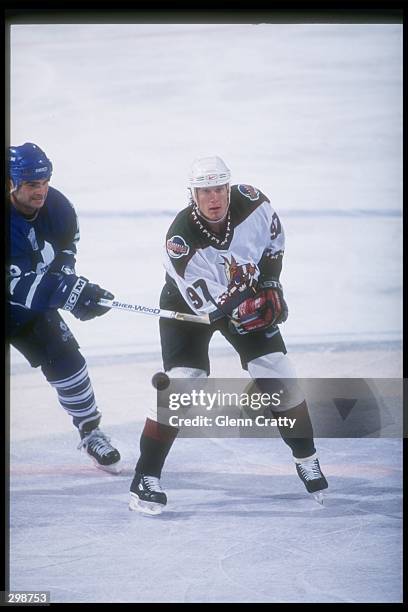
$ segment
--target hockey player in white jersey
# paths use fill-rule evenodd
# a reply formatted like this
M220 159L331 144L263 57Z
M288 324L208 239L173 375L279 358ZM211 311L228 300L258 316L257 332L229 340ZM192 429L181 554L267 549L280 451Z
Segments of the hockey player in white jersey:
M230 171L221 158L214 156L194 160L189 177L191 203L176 216L167 233L165 247L166 282L161 294L160 308L210 316L211 326L203 326L160 318L160 334L164 369L170 378L195 378L208 377L210 370L208 351L210 339L215 331L220 331L240 356L242 366L254 380L296 378L296 373L287 353L278 325L287 319L288 311L280 281L285 242L284 232L278 216L267 197L255 187L245 184L230 185ZM140 441L140 453L131 487L130 509L158 515L167 503L167 497L160 484L162 467L179 429L147 417ZM305 398L297 396L292 405L286 405L280 415L296 419L302 426L302 434L288 436L280 429L281 436L291 450L297 472L309 493L322 502L322 491L329 485L321 471L314 444L312 427Z

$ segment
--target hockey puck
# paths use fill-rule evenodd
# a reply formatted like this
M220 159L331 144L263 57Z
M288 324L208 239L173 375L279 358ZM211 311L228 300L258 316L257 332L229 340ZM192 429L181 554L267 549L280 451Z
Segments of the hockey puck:
M162 372L157 372L152 378L152 384L156 389L160 391L164 390L169 386L170 382L170 380L166 373Z

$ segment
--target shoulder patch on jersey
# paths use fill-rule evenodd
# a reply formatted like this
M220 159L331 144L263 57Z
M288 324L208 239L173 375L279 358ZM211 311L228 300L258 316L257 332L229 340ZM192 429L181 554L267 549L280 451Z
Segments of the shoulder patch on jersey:
M176 235L167 240L166 245L167 251L169 256L174 259L178 259L186 255L190 252L190 248L182 236Z
M251 201L255 201L259 199L260 193L260 192L251 185L243 184L239 184L238 186L238 190L240 193Z
M282 232L282 228L281 223L277 214L274 212L272 216L272 219L270 228L271 236L271 240L273 240Z

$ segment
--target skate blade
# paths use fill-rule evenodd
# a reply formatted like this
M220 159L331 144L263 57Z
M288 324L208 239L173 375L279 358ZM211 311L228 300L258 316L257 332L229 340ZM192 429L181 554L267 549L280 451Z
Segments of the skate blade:
M120 474L123 468L120 461L110 465L102 465L97 462L92 456L91 458L95 466L99 469L103 471L105 471L112 474Z
M322 491L318 491L311 494L315 501L321 505L323 506L324 504L324 495Z
M143 514L150 515L157 515L161 514L165 506L162 504L140 500L138 496L131 492L130 494L131 498L129 504L129 510L138 512Z

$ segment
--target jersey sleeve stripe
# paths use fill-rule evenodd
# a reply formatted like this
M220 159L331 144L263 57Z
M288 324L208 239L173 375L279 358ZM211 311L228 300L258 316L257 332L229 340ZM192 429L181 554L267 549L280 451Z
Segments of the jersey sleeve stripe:
M12 295L14 294L14 290L17 284L21 279L21 277L17 277L17 278L12 279L9 284L9 289L10 295Z
M25 304L26 308L31 308L32 302L33 299L37 288L41 281L43 277L43 275L37 275L30 288L28 292L27 297Z

